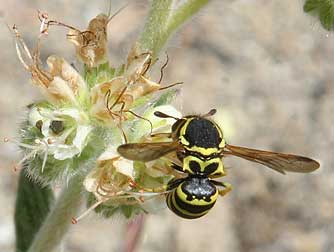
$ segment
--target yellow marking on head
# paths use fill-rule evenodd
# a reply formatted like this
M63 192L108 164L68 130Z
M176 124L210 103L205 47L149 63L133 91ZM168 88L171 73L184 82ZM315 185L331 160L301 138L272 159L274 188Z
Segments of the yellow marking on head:
M180 134L179 138L181 143L186 146L190 144L189 143L184 136L187 128L191 120L192 122L193 118L184 118L186 121L182 126L180 129Z
M224 138L222 136L222 140L220 144L219 143L219 148L223 149L225 147L226 143Z

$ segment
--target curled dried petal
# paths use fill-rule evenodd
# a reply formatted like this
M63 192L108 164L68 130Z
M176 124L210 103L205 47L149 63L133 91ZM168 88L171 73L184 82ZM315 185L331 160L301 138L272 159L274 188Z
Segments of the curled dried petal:
M68 83L67 84L71 89L75 96L79 95L79 92L86 91L86 84L85 82L79 73L66 61L62 58L54 55L48 57L47 62L48 65L50 70L49 70L51 75L54 76L58 76Z
M107 39L107 26L109 21L108 17L104 14L100 14L91 20L88 26L87 30L83 31L82 32L71 28L67 35L68 40L75 45L77 57L81 59L88 67L94 67L107 61L108 52Z

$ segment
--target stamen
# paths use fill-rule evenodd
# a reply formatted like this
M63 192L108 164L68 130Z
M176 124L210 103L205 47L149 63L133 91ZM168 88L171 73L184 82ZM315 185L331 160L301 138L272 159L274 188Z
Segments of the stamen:
M159 91L167 89L178 85L182 85L184 83L182 82L178 82L171 84L167 86L159 88Z
M76 224L93 210L100 205L104 203L109 200L125 199L130 198L138 197L137 201L138 200L142 203L156 196L162 195L170 192L172 190L168 190L163 192L147 192L143 190L141 190L137 192L128 191L130 192L118 191L120 192L111 192L104 195L98 192L97 193L104 198L98 201L77 217L72 217L71 222L72 224ZM148 199L144 197L149 197Z
M161 84L162 78L163 80L164 70L168 64L169 60L168 54L166 52L166 61L162 67L161 66L160 73L160 77L158 83Z
M107 201L109 199L103 199L98 201L90 207L85 211L78 217L77 218L73 217L72 218L72 224L77 224L79 220L80 220L90 213L93 210L101 204Z
M56 141L54 139L48 138L47 141L48 144L54 144Z
M15 163L13 169L16 173L16 171L21 169L21 167L20 166L27 160L34 156L40 151L44 151L44 155L43 160L42 167L41 169L43 173L47 160L48 152L49 149L48 142L44 140L36 139L35 138L34 142L37 146L27 144L12 140L8 138L4 138L4 142L10 142L15 144L18 146L26 149L30 149L31 151L25 156L16 164Z
M43 34L48 35L48 27L49 25L47 21L48 19L48 14L46 13L41 13L38 9L38 18L39 18L41 22L40 29L40 33Z
M130 187L135 188L139 187L138 186L136 182L134 180L130 179L128 181Z
M48 148L49 150L48 143L44 140L40 142L43 144L44 144L45 148L46 147L44 151L44 155L43 160L41 171L43 173L46 163L48 155Z
M32 55L31 55L30 51L19 33L19 32L16 25L14 24L12 28L13 31L15 36L15 46L18 57L21 62L26 70L29 72L33 61ZM28 64L26 60L25 61L22 53L24 52L26 54L26 58L32 63Z

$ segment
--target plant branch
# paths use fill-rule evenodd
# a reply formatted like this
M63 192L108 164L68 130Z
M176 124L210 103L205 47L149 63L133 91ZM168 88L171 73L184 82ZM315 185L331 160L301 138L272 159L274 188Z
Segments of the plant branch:
M60 246L60 242L66 233L68 229L71 224L72 217L76 215L81 204L82 198L82 184L84 176L80 174L73 177L68 184L62 191L60 196L57 200L54 208L49 214L46 219L44 223L36 235L34 241L28 251L29 252L50 252L54 251Z
M207 4L208 4L210 0L187 0L186 2L179 7L178 8L169 19L168 26L167 24L166 30L166 34L170 34L174 31L187 20L195 14L203 7Z
M171 0L153 0L151 6L144 29L139 39L139 43L140 47L143 52L150 51L153 53L154 57L158 54L161 48L165 42L165 33L167 20L170 14L173 1Z
M138 41L140 48L143 52L151 51L155 59L172 34L174 32L187 20L192 16L198 12L201 8L207 4L211 0L187 0L179 6L176 4L180 1L172 0L156 0L152 2L150 11L143 31Z

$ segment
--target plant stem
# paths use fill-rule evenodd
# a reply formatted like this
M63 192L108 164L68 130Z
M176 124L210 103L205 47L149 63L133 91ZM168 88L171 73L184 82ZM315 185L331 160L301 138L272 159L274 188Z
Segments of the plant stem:
M205 5L211 0L187 0L181 5L177 7L177 2L180 1L172 0L156 0L152 2L152 3L148 18L143 31L138 41L140 48L143 52L151 51L155 59L172 34L174 32L188 19L201 9Z
M173 14L170 18L168 24L166 28L166 34L170 34L175 30L187 20L200 10L203 7L207 4L208 4L210 0L188 0L178 8Z
M44 223L38 232L28 252L52 252L60 246L60 242L66 233L68 229L71 224L71 219L76 215L81 204L83 194L82 193L82 184L84 176L80 174L73 177L68 184L68 186L62 190L61 194L57 200L55 206L49 214L46 219Z
M150 51L153 53L153 57L156 57L161 48L164 44L166 39L164 38L166 37L165 33L167 20L170 14L171 10L172 0L154 0L152 2L148 17L143 31L138 41L141 49L144 52Z

